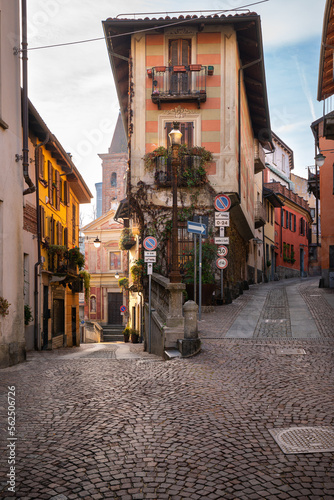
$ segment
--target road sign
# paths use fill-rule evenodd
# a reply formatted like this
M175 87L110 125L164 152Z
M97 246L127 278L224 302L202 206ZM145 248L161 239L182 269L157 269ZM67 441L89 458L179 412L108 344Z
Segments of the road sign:
M217 211L218 210L220 212L224 212L228 210L231 206L231 202L230 198L226 195L224 194L220 194L215 197L214 205Z
M191 221L187 221L187 231L190 233L199 234L204 235L206 231L206 225L202 223L199 223Z
M194 215L193 217L193 221L199 223L204 224L206 227L205 233L201 234L203 235L201 236L205 238L208 237L208 230L209 222L209 218L208 216L204 216Z
M229 243L229 237L215 237L214 239L214 243L220 245L228 245Z
M155 263L156 261L156 256L144 256L144 262L147 263Z
M219 257L225 257L228 253L228 248L224 245L222 245L217 248L217 253Z
M120 311L124 313L125 312L127 311L127 307L125 305L121 305L120 307Z
M143 244L144 248L149 251L151 250L155 250L157 247L157 242L156 238L152 236L149 236L144 239Z
M147 266L147 275L152 275L153 271L153 265L152 263L148 263Z
M225 257L221 257L216 260L216 264L219 269L225 269L228 265L228 261Z
M215 220L229 220L230 218L230 213L228 212L215 212Z
M220 227L219 230L219 235L220 237L224 237L225 235L225 231L224 227Z
M144 251L144 256L147 257L156 257L156 251Z
M230 220L228 219L223 220L219 219L215 219L215 227L229 227L230 225Z

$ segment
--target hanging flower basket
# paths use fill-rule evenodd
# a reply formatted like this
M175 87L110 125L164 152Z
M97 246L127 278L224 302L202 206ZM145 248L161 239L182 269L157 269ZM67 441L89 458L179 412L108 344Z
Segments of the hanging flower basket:
M190 64L189 67L190 71L200 71L202 67L202 65L200 64Z
M122 250L129 250L136 244L136 240L135 237L132 232L130 228L124 228L121 234L119 242L119 248Z

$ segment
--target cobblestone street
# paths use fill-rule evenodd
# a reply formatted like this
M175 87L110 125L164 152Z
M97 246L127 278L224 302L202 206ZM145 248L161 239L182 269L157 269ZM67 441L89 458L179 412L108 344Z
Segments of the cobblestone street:
M318 279L296 279L253 286L230 305L216 307L214 312L203 314L199 323L202 351L196 357L166 361L143 352L143 344L88 344L81 347L29 353L27 363L1 370L1 498L70 500L75 499L195 499L318 499L329 500L334 498L334 451L284 453L269 430L299 427L334 428L333 350L334 346L334 290L318 289ZM7 428L8 391L15 386L16 440L9 436ZM11 448L7 444L15 444L15 494L9 491ZM334 450L334 434L327 447ZM305 444L318 446L312 439Z

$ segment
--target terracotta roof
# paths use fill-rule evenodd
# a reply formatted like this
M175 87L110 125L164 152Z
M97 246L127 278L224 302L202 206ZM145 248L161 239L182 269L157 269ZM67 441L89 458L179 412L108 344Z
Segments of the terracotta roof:
M327 0L325 5L322 36L322 40L320 52L319 77L318 78L318 92L317 99L320 101L334 94L333 68L334 46L334 13L333 0Z

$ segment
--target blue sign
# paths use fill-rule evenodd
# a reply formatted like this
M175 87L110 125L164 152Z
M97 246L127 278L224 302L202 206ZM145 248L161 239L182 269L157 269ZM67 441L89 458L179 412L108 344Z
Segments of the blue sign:
M224 194L220 194L215 197L215 199L214 204L217 211L223 212L228 211L231 206L231 201L229 197L228 196Z
M126 312L127 311L127 307L125 305L121 305L120 307L120 311L122 312Z
M207 226L204 224L191 221L187 221L187 229L189 233L199 234L204 236L206 234L206 230Z
M143 242L143 245L146 250L155 250L157 247L157 242L156 238L152 236L149 236L145 238Z

